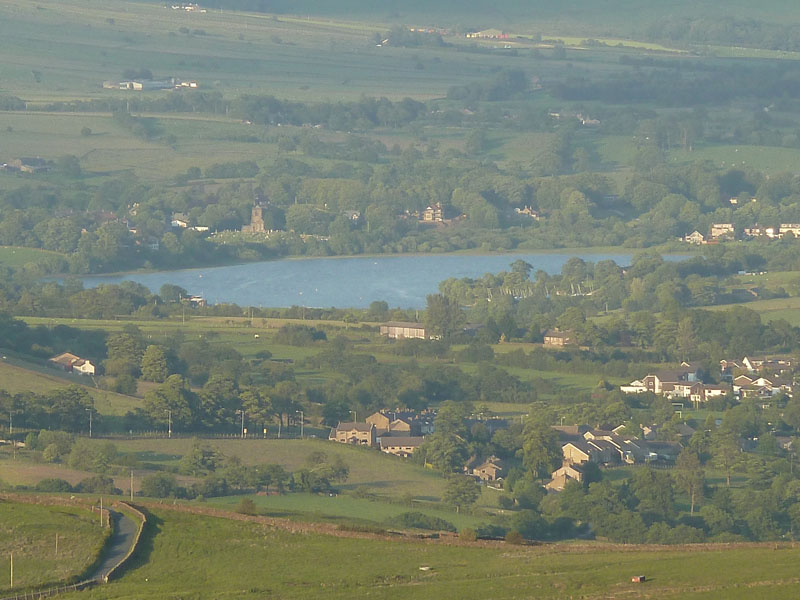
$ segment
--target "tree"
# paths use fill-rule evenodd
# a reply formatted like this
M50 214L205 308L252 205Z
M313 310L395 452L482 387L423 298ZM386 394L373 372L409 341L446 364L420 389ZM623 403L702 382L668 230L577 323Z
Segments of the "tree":
M427 303L425 317L425 327L427 335L432 338L437 339L449 340L452 336L458 332L465 321L465 316L457 301L441 294L433 294L427 296Z
M738 437L732 432L726 429L721 429L713 433L711 447L712 457L712 461L714 465L724 470L726 475L726 487L730 488L731 478L731 472L740 459L741 451Z
M665 520L671 518L674 512L673 483L668 473L655 471L649 468L643 468L635 472L632 480L631 489L639 502L638 509L647 522L648 517L652 519Z
M166 473L156 473L143 478L141 485L141 494L147 497L160 498L175 497L178 493L178 486L177 481L174 475Z
M169 374L166 354L161 346L153 345L148 345L143 355L141 365L142 379L149 381L160 383L164 382Z
M690 501L690 514L693 515L697 495L702 493L705 482L705 476L697 454L685 448L680 454L676 462L676 466L674 474L677 485L685 491L689 497Z
M163 425L167 425L170 418L174 429L176 426L187 428L193 424L198 416L198 406L197 395L190 389L182 376L176 374L170 376L157 388L146 392L144 400L144 409L148 416L156 423Z
M562 453L557 432L541 419L532 415L525 423L522 436L523 464L528 470L532 478L546 478L562 461Z
M180 302L180 300L188 295L187 290L179 286L168 283L164 283L159 290L159 296L164 303L175 303Z
M460 475L451 475L448 479L442 498L443 502L456 506L457 511L463 506L468 506L474 504L480 496L481 492L480 488L475 480L471 477Z

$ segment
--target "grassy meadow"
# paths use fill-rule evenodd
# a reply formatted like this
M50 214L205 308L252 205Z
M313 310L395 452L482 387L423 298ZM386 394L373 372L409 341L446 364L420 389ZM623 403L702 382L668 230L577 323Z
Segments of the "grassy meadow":
M188 514L150 506L151 515L141 551L131 567L117 583L80 593L82 598L182 597L187 598L306 598L323 595L327 598L459 598L463 599L562 598L722 598L731 599L761 597L781 599L797 597L796 566L800 550L784 546L633 547L578 543L524 547L499 543L462 545L370 537L339 537L312 532L294 533L253 520L245 522ZM631 575L645 574L649 580L644 584L631 583Z
M58 253L40 249L14 246L0 246L0 266L6 266L12 268L19 268L26 265L38 263L50 256L58 256Z
M0 565L3 575L0 579L0 594L4 597L13 591L9 587L9 554L14 553L14 592L51 583L57 583L83 573L94 561L101 546L105 540L105 532L99 526L97 517L84 507L62 506L46 506L14 502L13 500L0 500L0 547L2 551ZM58 552L56 555L56 536L58 536Z

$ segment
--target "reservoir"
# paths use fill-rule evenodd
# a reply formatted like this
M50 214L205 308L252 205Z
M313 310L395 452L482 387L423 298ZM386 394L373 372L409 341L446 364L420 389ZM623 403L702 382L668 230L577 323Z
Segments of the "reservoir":
M392 307L417 309L425 307L427 294L437 293L439 282L449 278L476 278L488 273L510 271L510 265L519 258L533 265L532 275L539 269L555 275L573 255L592 262L610 259L622 266L631 264L632 254L575 252L565 253L522 253L487 255L405 255L358 257L286 259L217 267L85 277L83 281L86 287L94 287L103 283L119 283L126 280L138 282L156 294L164 283L175 284L187 290L190 294L203 296L210 303L235 303L241 306L286 307L294 305L311 307L366 308L372 301L384 300ZM683 256L670 256L665 260L680 260Z

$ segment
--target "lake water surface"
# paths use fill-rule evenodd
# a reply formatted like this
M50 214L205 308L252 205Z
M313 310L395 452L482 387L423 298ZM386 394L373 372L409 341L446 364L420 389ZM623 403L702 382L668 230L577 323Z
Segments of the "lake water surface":
M564 263L575 255L593 263L610 258L621 265L629 265L633 255L621 253L596 254L564 251L566 253L520 253L496 255L411 255L329 258L287 259L218 267L158 272L86 277L83 284L87 287L130 280L143 284L156 294L165 282L183 287L191 294L204 296L210 303L234 303L244 306L285 307L294 305L314 307L365 308L374 300L385 300L391 307L425 308L427 294L438 292L438 284L448 278L473 278L510 269L510 264L519 258L533 265L533 272L540 269L552 274L559 273ZM664 257L675 260L683 257Z

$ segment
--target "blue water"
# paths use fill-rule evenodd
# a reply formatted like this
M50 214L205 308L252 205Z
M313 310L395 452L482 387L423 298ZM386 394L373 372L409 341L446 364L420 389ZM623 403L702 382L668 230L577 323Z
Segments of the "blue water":
M268 261L231 266L105 276L85 277L85 287L94 287L102 283L117 283L127 280L138 282L156 293L164 283L171 283L184 288L191 294L204 296L209 303L235 303L242 306L285 307L294 305L312 307L365 308L374 300L385 300L391 307L425 308L427 294L438 292L438 284L448 278L473 278L510 269L510 264L519 258L533 265L533 272L540 269L550 274L559 273L564 263L575 255L593 263L610 258L620 265L629 265L632 259L632 254L549 254L522 253L498 255L430 255L295 259Z

